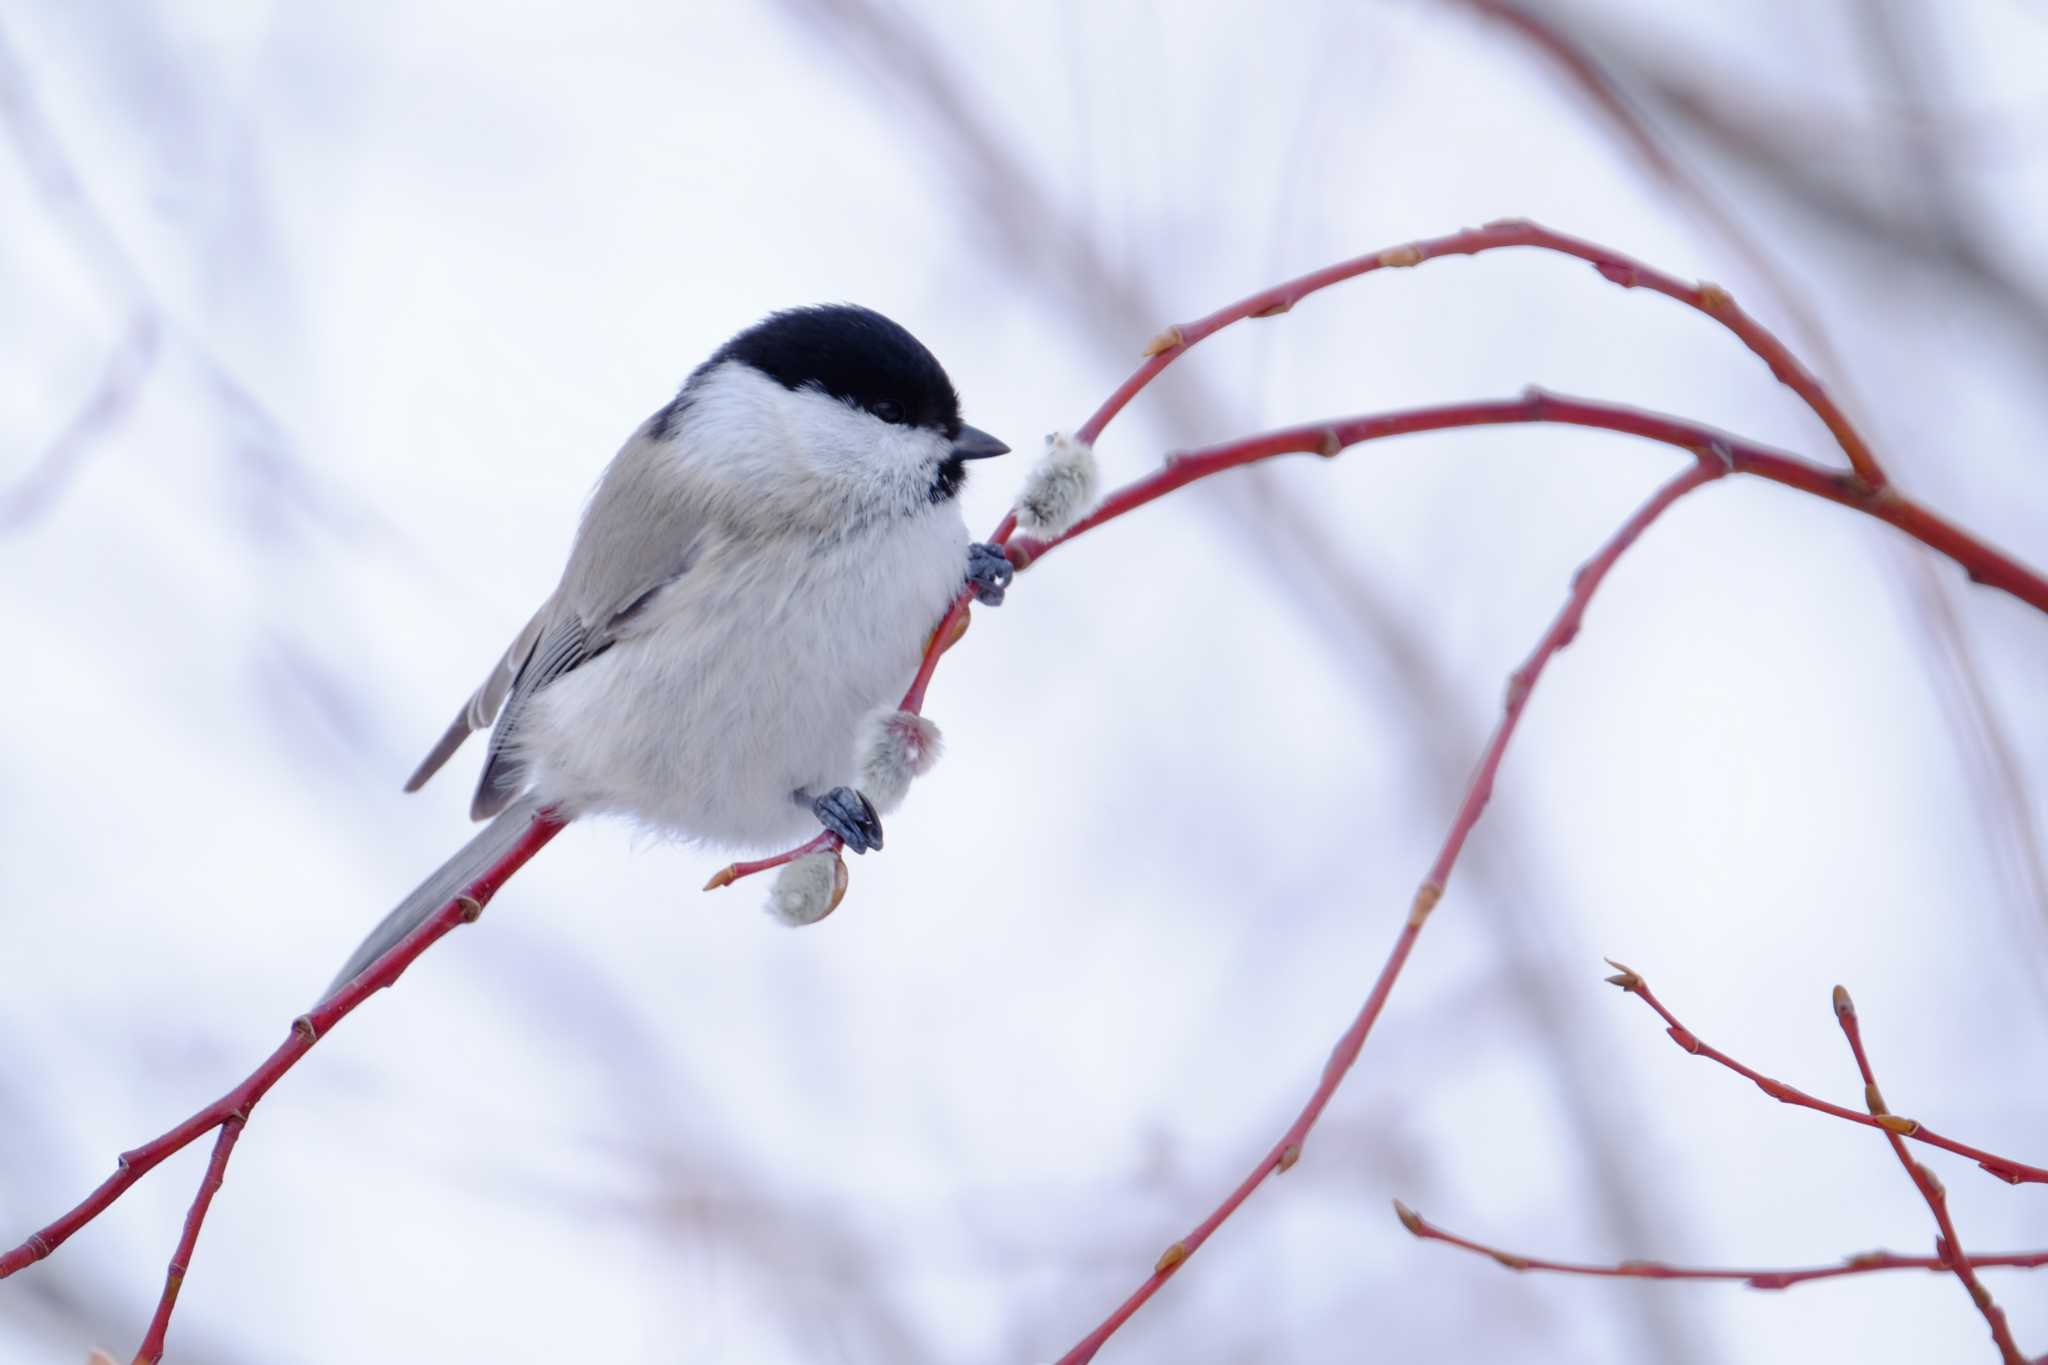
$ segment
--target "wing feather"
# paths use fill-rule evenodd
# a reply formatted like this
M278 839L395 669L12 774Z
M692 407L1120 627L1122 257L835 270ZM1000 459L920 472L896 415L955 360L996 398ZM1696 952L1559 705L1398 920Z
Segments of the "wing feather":
M709 522L704 492L680 473L659 414L630 439L610 464L591 499L557 591L528 624L405 785L415 791L440 769L473 731L493 726L484 768L472 806L472 817L483 820L509 805L526 785L527 771L516 744L521 717L543 688L632 635L651 602L692 567L700 555Z

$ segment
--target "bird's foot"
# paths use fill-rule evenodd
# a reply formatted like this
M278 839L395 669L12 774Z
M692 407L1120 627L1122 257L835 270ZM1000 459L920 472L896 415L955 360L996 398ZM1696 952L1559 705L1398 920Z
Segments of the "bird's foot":
M977 601L988 606L1001 606L1006 590L1014 578L1015 569L1002 546L991 543L974 543L969 546L966 582L973 588Z
M809 797L807 793L798 793L800 801L804 799L825 828L840 838L848 849L857 854L883 848L883 832L878 813L867 797L853 788L840 786L819 797Z

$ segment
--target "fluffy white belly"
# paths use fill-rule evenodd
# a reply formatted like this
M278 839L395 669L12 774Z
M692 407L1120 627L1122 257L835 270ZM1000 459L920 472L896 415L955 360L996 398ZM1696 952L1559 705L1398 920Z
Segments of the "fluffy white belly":
M627 638L539 692L517 743L536 774L535 792L569 810L628 814L670 835L745 848L787 843L817 830L817 819L794 795L800 788L816 795L854 782L856 728L870 710L897 702L915 672L926 638L964 582L966 533L957 509L950 505L825 546L811 540L719 546L655 600Z

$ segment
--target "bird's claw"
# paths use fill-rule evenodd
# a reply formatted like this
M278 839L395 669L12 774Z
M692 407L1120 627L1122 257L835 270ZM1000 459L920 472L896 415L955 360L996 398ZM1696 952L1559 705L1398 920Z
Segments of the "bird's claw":
M873 805L862 793L850 787L842 786L810 801L811 808L824 827L842 840L848 850L858 854L883 848L883 833L879 816Z
M973 589L977 601L988 606L1001 606L1006 590L1014 577L1015 569L1002 546L991 543L974 543L969 545L967 583Z

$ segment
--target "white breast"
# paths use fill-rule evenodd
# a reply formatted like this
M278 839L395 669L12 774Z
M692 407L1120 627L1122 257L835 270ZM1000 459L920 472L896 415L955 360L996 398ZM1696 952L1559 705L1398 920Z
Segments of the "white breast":
M668 834L725 845L763 847L803 837L817 828L815 817L793 795L854 783L856 729L870 709L896 703L914 674L930 632L964 582L966 531L956 504L948 503L877 523L825 545L812 533L715 543L691 570L653 602L629 638L545 688L536 698L521 740L542 798L576 810L626 813Z

